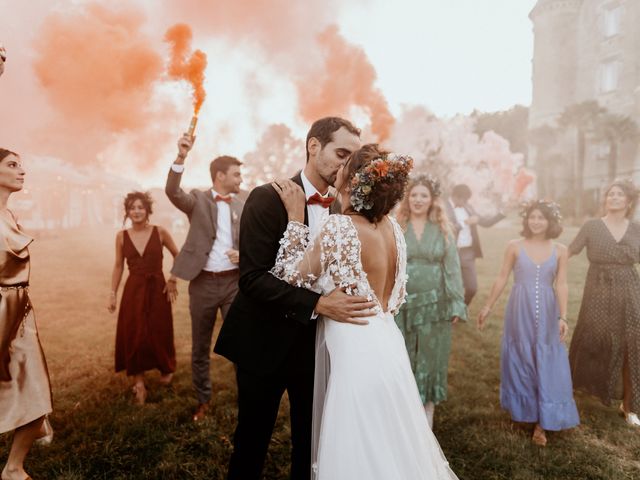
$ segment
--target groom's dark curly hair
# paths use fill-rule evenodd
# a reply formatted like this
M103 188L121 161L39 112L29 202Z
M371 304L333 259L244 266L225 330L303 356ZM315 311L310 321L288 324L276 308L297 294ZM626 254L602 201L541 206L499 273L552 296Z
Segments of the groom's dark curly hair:
M366 218L372 223L377 223L389 213L403 197L408 181L408 174L404 175L389 175L382 181L376 182L368 197L372 202L373 206L369 209L363 209L358 212ZM390 152L380 148L378 144L366 144L351 154L346 163L343 171L344 179L343 188L349 188L350 183L356 173L364 168L374 160L389 154Z

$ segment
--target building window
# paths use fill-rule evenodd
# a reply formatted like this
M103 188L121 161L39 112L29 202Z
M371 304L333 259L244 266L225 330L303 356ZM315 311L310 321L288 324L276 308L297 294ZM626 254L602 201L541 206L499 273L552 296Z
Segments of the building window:
M606 143L599 143L596 148L596 156L598 160L608 160L610 156L610 144L605 142Z
M620 34L621 30L622 12L623 8L620 6L616 6L609 8L604 9L604 18L603 16L604 23L603 25L605 38L611 37Z
M599 89L600 93L605 93L613 91L618 88L620 68L621 63L618 60L604 62L600 67L599 78Z

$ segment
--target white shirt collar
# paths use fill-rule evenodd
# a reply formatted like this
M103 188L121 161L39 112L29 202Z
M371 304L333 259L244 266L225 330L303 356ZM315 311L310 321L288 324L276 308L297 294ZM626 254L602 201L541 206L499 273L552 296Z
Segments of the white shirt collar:
M304 171L301 171L301 178L306 197L307 200L317 192L320 196L324 197L328 196L329 192L327 190L327 194L323 195L317 190L304 174Z

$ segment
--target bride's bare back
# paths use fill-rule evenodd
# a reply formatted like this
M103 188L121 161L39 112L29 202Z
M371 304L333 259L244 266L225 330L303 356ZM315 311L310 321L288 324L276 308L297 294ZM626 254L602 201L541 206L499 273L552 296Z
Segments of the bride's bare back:
M388 303L394 287L397 269L397 248L393 225L386 216L377 224L370 223L367 219L359 215L352 215L351 218L356 229L361 246L361 260L363 269L367 275L369 285L374 292L384 311L388 311Z

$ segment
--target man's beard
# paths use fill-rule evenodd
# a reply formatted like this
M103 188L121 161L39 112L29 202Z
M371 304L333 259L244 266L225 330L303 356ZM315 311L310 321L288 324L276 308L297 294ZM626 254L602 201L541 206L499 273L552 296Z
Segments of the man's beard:
M334 187L335 187L335 183L337 179L337 171L330 176L320 175L320 176L329 186Z

